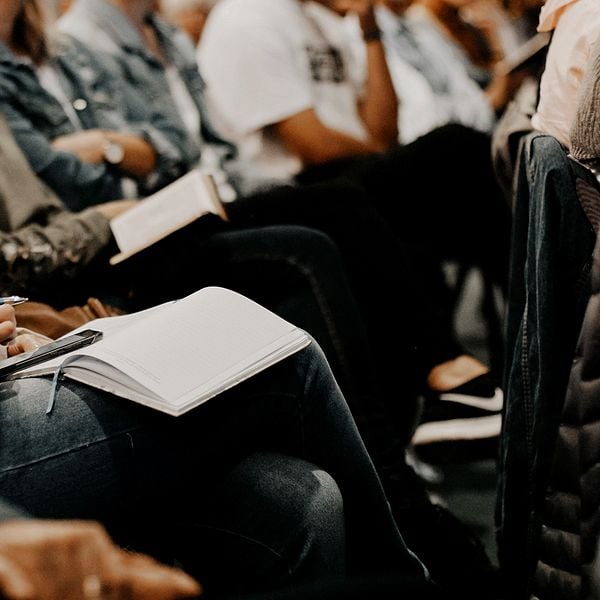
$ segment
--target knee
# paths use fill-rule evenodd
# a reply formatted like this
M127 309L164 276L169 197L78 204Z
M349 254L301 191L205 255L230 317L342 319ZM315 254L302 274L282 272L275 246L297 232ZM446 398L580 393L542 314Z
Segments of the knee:
M261 492L263 505L269 507L270 515L280 521L278 540L274 540L289 576L295 579L307 579L327 575L342 575L344 571L345 556L344 513L342 495L333 477L316 466L303 460L275 454L264 453L254 456L255 466L259 467L262 474L263 484Z
M288 227L287 235L290 247L293 248L293 257L303 269L307 265L312 269L315 263L323 266L330 262L340 262L339 253L338 249L333 240L325 233L319 230L301 226Z
M227 549L228 558L240 552L240 562L255 587L276 585L328 575L340 575L344 572L345 556L344 513L341 493L334 479L316 466L297 458L266 452L261 452L252 455L237 466L228 478L220 503L219 529L235 533L232 546Z

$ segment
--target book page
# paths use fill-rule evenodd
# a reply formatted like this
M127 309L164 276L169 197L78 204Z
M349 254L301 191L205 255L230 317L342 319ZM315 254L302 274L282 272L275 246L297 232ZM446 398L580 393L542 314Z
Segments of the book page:
M226 218L222 205L219 201L212 177L195 169L151 196L137 203L135 207L111 220L110 226L121 253L111 259L111 264L115 264L127 257L149 246L207 213L213 213Z
M153 312L161 310L173 302L168 302L147 309L132 313L116 316L100 318L89 321L57 339L62 339L70 336L75 333L89 329L102 332L104 338L110 337L120 331L139 320L144 320ZM29 368L22 370L11 376L11 379L32 376L38 376L52 374L59 365L69 356L73 354L81 354L81 349L78 349Z
M309 342L305 333L258 304L234 292L220 288L205 288L164 308L149 314L148 318L139 320L78 353L83 356L89 356L115 367L125 375L123 382L130 378L149 391L149 396L162 399L173 407L179 407L209 393L213 395L262 369ZM114 370L111 376L117 380L121 376Z

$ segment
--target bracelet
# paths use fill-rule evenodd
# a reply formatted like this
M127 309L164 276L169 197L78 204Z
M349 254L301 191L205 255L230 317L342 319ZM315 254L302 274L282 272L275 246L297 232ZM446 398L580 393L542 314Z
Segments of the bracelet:
M381 35L382 37L381 30L377 27L373 28L363 32L363 40L366 42L377 41L381 40Z

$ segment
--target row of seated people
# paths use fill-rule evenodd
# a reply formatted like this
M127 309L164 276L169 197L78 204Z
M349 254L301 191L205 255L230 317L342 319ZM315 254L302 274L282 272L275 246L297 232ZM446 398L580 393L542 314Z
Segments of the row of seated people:
M454 336L440 261L451 258L479 265L505 288L510 216L491 169L488 135L471 128L455 125L436 129L408 145L398 146L397 103L370 1L351 3L365 40L368 83L362 103L348 77L347 52L327 26L338 27L335 2L319 4L223 1L209 21L202 48L214 50L199 53L209 84L205 91L188 41L158 17L151 1L78 0L58 26L73 37L47 40L35 1L3 4L2 72L0 76L0 107L21 151L36 174L77 214L67 213L43 187L36 188L26 170L11 191L6 229L14 230L3 249L7 292L22 291L62 307L93 294L109 298L131 311L214 282L236 288L276 308L311 332L323 344L361 429L402 533L438 582L452 589L470 567L466 558L461 572L445 550L435 556L437 514L404 464L404 447L412 432L417 393L436 398L475 379L477 394L490 385L486 367L465 353ZM111 241L108 219L131 206L122 196L148 194L200 163L213 173L228 204L229 223L206 220L115 272L104 265ZM421 577L420 565L407 554L384 504L376 475L361 485L369 498L377 489L378 505L358 514L350 485L337 479L358 460L351 451L342 467L324 461L331 445L310 453L310 460L335 477L335 486L325 477L329 509L343 498L344 512L348 556L335 567L323 557L336 552L318 550L296 570L301 574L311 561L328 574L386 571ZM105 515L83 494L64 488L80 505L40 507L43 492L24 491L7 477L7 497L39 516L97 517L111 525L128 513ZM68 580L85 588L86 597L99 597L98 582L111 583L110 575L83 567ZM386 522L390 543L357 539L374 526L351 515L380 515ZM238 453L231 463L264 448L306 458L298 449L278 448L256 432L261 442L250 449L232 441ZM179 499L190 486L188 452L169 463L183 463L169 497ZM314 310L281 301L285 290L297 290L300 284L306 289ZM306 47L309 52L309 81L295 71L293 58ZM208 583L198 557L216 553L212 545L204 554L200 549L186 568ZM151 566L119 560L126 586L137 570ZM270 472L260 461L258 467L241 463L253 479ZM323 85L324 106L313 106L311 87ZM327 434L329 442L355 433L349 425ZM324 375L328 395L336 389L328 375ZM474 580L463 593L479 593ZM323 360L306 351L313 365ZM154 509L165 498L151 498ZM80 398L91 393L75 388ZM176 427L168 424L166 439ZM235 141L237 151L222 136Z
M207 102L192 51L183 36L169 29L155 14L141 24L123 18L123 10L133 11L129 4L123 9L102 3L76 3L59 24L64 29L73 18L75 31L84 32L78 16L81 12L88 24L82 40L65 43L55 61L46 60L39 68L27 70L7 53L7 66L12 61L16 69L6 75L6 98L2 109L19 144L35 171L72 210L121 197L135 185L139 194L149 193L201 162L214 173L224 198L239 197L227 206L230 226L237 228L290 224L314 228L329 235L341 252L344 265L370 339L378 381L388 399L395 395L392 377L400 367L407 386L435 393L453 388L486 372L486 367L465 354L456 341L449 318L449 294L440 269L441 259L452 258L479 265L505 288L510 217L494 178L487 152L488 136L467 127L450 126L438 129L412 144L374 153L396 139L396 105L392 88L379 111L379 89L373 89L374 100L365 105L365 118L374 119L373 139L364 141L325 127L322 132L336 142L329 145L313 140L313 132L305 132L304 148L317 148L322 156L300 158L310 167L294 178L276 170L282 164L298 168L300 157L267 158L273 171L270 182L262 180L260 172L239 152L231 158L231 145L219 142L205 109ZM107 147L119 146L124 156L115 164L105 161ZM387 352L389 338L402 340L396 356ZM89 45L95 40L98 45L92 55L79 42ZM379 52L375 71L385 68L384 58ZM247 181L244 172L253 172L262 182ZM482 164L468 164L462 156L472 156ZM478 379L481 388L490 388L488 380ZM345 339L346 354L356 354ZM392 290L408 288L409 293L398 295ZM432 163L439 177L429 178ZM252 189L252 196L239 194L241 189ZM69 110L69 98L80 110ZM26 99L23 90L30 89L31 97ZM410 413L411 401L402 401ZM343 97L352 91L339 88ZM365 129L355 118L355 128Z

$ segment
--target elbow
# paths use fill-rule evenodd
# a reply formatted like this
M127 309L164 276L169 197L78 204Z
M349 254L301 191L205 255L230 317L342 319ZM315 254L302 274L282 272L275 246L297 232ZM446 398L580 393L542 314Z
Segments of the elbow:
M376 133L372 135L372 144L376 147L376 151L381 152L388 150L391 147L398 143L399 133L396 118L391 122L387 123L379 129Z

